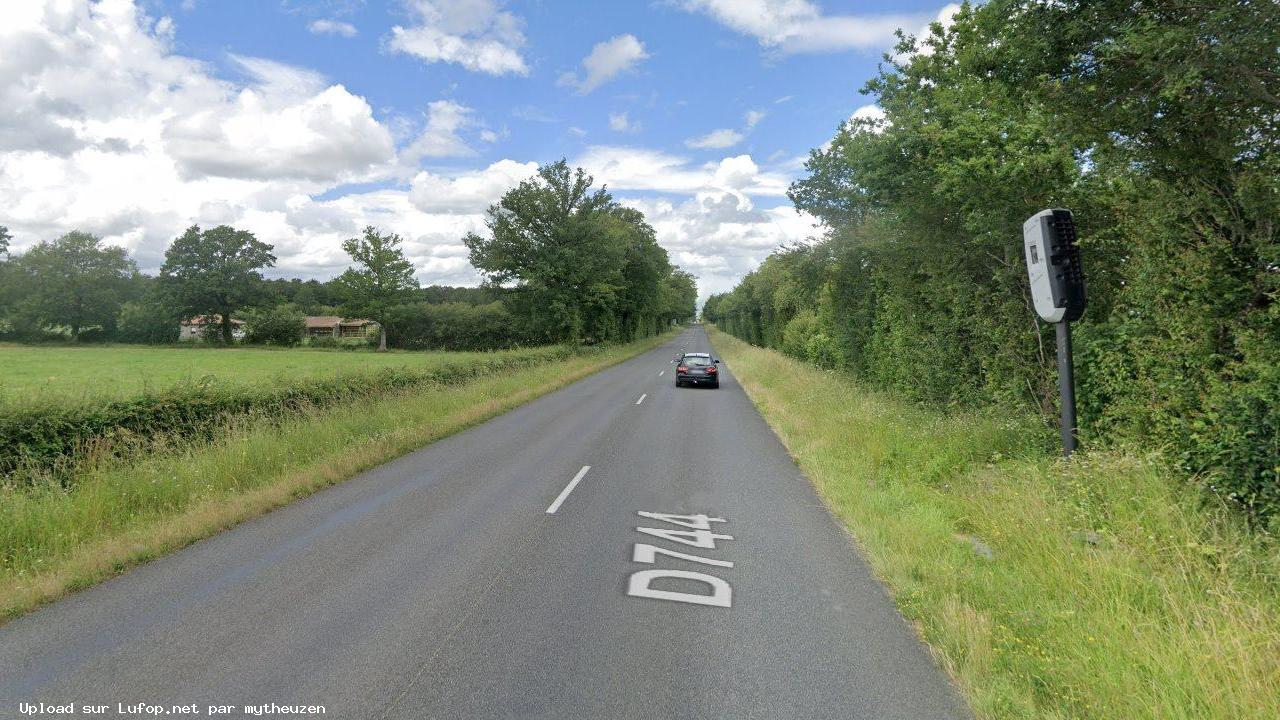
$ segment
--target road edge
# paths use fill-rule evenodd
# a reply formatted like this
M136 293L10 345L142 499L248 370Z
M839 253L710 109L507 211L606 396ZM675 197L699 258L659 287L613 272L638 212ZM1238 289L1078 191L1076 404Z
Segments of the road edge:
M355 458L349 446L337 457L320 457L257 488L227 496L216 495L201 499L185 509L125 531L93 540L53 563L46 570L26 576L10 577L0 589L0 626L67 595L97 585L152 560L177 552L185 547L348 480L364 472L483 423L516 408L662 345L684 331L684 325L655 336L605 350L608 354L583 367L578 357L520 369L497 379L544 373L559 366L573 365L574 372L555 375L548 381L450 414L441 423L418 429L417 442L378 437L353 446L366 452ZM491 379L484 378L454 386L426 391L436 393L463 392Z

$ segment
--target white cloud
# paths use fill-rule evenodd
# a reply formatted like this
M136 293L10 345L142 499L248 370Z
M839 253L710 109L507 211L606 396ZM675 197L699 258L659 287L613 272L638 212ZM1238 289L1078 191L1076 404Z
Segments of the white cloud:
M592 146L572 163L584 167L599 184L607 184L623 204L641 210L675 263L698 275L700 296L731 289L742 276L754 268L780 244L803 240L815 234L815 219L797 212L783 198L791 177L772 169L763 169L747 154L732 156L697 165L686 158L648 149L613 146ZM628 192L645 192L649 196L631 196ZM757 204L763 200L772 204L764 209Z
M884 121L886 116L885 111L878 105L874 103L862 106L855 110L850 117L851 121L863 120L878 123Z
M521 20L510 12L502 11L497 0L405 0L417 23L411 27L394 26L387 45L393 50L414 56L428 63L442 62L459 64L469 70L494 75L526 75L530 72L520 51L525 43Z
M413 178L409 195L410 200L415 207L424 212L450 214L474 214L483 213L487 207L497 201L505 191L537 173L537 164L533 162L521 163L504 159L479 170L463 173L450 177L423 171Z
M668 250L673 262L697 275L700 297L729 290L748 272L752 270L780 245L802 241L815 234L815 221L812 217L797 212L788 204L760 210L748 197L728 191L707 190L682 201L646 198L622 198L621 203L644 212L647 220L655 229L659 243Z
M339 243L368 223L398 232L414 243L411 257L427 281L476 281L473 270L442 266L438 248L456 246L463 232L482 227L480 216L421 210L410 201L411 189L390 189L321 201L313 198L344 184L395 179L410 149L397 154L392 129L376 121L367 102L312 71L260 58L232 56L232 67L244 80L235 82L216 76L210 66L172 52L173 21L151 19L126 0L70 1L54 4L19 3L8 9L0 30L0 101L8 113L0 123L0 205L18 251L76 228L98 234L111 244L128 248L144 269L155 271L169 242L191 224L234 224L273 244L279 260L273 274L329 277L347 265ZM460 152L465 147L457 133L475 121L467 107L443 101L429 105L425 126L412 152ZM455 207L474 207L464 192Z
M484 231L484 210L506 190L536 172L536 164L506 158L479 168L446 171L410 169L414 158L471 152L468 142L489 142L506 131L488 128L467 105L443 98L427 105L425 119L376 120L367 101L312 71L261 58L232 56L230 76L173 51L173 21L148 18L128 0L65 0L47 5L13 3L0 30L0 172L0 206L18 251L76 228L99 234L109 243L129 249L145 270L155 271L168 244L190 224L233 224L274 245L279 261L272 276L332 277L348 265L340 242L370 224L401 235L422 282L472 284L479 282L460 239L469 231ZM573 159L630 204L644 205L674 259L703 276L703 290L723 288L780 242L802 237L807 231L791 209L758 204L781 202L792 172L782 166L762 166L745 153L706 161L649 149L595 145ZM371 183L376 190L351 191L354 183Z
M338 35L349 38L357 35L357 30L355 26L350 23L328 19L316 19L308 25L308 29L311 33L319 35L329 34L332 35Z
M611 129L617 132L628 133L633 133L638 132L642 129L640 123L635 122L630 119L627 111L620 113L611 113L609 116L609 125Z
M576 73L564 73L559 80L559 84L575 87L579 94L587 94L617 77L648 57L643 43L631 34L624 34L596 44L582 62L586 75L581 80Z
M742 133L732 129L723 128L714 130L704 135L685 140L685 146L696 149L724 149L737 144L742 141L745 137Z
M420 136L403 151L404 160L411 163L423 157L455 157L472 155L476 152L458 134L463 129L475 124L473 109L451 100L438 100L428 104L426 124Z
M775 172L760 170L747 154L697 165L684 158L659 151L623 146L592 146L572 162L594 176L598 183L607 183L611 189L655 191L682 194L709 190L728 190L749 195L784 196L790 179Z
M172 119L161 133L167 150L184 178L215 176L235 178L296 178L330 180L366 174L394 157L394 144L388 131L372 117L370 105L338 84L327 88L319 74L263 59L231 56L253 79L249 86L226 93L221 102L204 107L197 106Z
M737 32L754 37L765 48L786 54L882 49L894 44L894 32L900 28L918 27L926 17L918 14L890 15L827 15L814 3L807 0L681 0L685 9L706 14Z
M704 135L685 140L685 146L694 149L722 149L734 146L742 141L767 114L762 111L753 110L747 112L744 118L744 129L740 131L728 128L716 129Z

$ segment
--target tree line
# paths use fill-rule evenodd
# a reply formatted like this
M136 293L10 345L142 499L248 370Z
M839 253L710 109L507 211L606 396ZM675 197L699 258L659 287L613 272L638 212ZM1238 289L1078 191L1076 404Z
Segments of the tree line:
M78 231L38 243L19 256L9 255L11 233L0 227L0 337L12 340L60 339L160 343L177 341L180 319L215 315L219 321L205 339L227 343L234 341L233 320L245 320L250 342L287 345L302 341L305 314L330 314L377 321L379 348L477 350L546 343L625 341L653 334L671 323L693 319L697 288L692 275L672 265L642 213L619 205L605 189L593 189L591 177L560 160L510 191L486 212L487 236L471 233L465 239L473 263L487 279L480 288L419 287L399 236L370 227L342 244L353 265L328 282L263 278L262 271L275 265L274 248L247 231L224 225L205 229L193 225L170 244L157 275L143 274L124 248L106 245L95 235Z
M826 233L813 241L781 249L730 292L709 298L704 316L752 343L770 346L920 401L1039 413L1049 424L1058 412L1052 328L1037 321L1030 303L1021 239L1022 220L1044 207L1070 207L1078 222L1090 305L1075 335L1082 432L1088 442L1163 450L1200 482L1261 516L1280 516L1280 140L1280 5L1273 2L1203 3L1137 0L994 0L961 9L948 29L935 24L921 40L905 37L865 89L884 111L884 120L850 119L827 148L815 149L789 195L797 207L821 219Z

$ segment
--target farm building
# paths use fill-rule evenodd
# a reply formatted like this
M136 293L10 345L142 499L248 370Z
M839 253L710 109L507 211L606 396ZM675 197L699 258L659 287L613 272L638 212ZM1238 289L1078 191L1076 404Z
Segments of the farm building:
M207 328L214 328L220 326L222 321L220 315L196 316L180 323L179 341L191 341L204 339ZM231 322L233 328L232 332L234 339L243 339L245 332L245 321L233 318Z
M346 319L336 316L306 316L305 336L311 337L358 338L368 337L377 331L378 323L367 319Z

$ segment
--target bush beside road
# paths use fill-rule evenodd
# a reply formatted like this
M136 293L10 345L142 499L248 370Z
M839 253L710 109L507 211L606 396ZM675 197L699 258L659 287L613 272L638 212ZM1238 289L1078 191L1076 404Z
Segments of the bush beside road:
M986 718L1270 719L1280 716L1280 546L1223 506L1204 506L1204 497L1156 459L1115 452L1081 454L1068 463L1046 455L1036 439L1035 420L975 412L944 413L862 388L840 373L819 371L801 362L711 330L717 350L834 513L851 532L908 617L963 689L979 716Z

